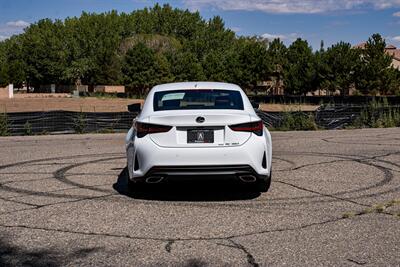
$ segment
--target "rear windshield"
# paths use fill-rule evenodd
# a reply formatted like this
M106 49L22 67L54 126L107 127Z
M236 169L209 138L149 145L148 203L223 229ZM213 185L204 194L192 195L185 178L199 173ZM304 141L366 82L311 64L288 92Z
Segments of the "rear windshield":
M211 89L213 90L198 89L200 90L176 90L155 92L154 97L154 111L171 110L205 109L231 109L242 110L244 109L241 95L239 91Z

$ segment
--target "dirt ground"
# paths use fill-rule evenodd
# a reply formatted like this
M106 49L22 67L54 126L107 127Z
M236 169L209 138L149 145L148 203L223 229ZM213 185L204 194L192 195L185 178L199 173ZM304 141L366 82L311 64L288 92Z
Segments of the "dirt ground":
M22 112L45 111L58 110L92 112L122 112L127 111L127 105L134 103L141 102L144 100L115 98L104 98L88 97L83 98L61 97L17 97L13 99L0 99L0 112Z
M82 98L73 98L66 94L55 94L57 95L44 94L40 95L36 94L16 94L14 99L0 99L0 112L23 112L46 111L58 110L92 112L122 112L127 111L127 105L133 103L142 102L145 100L139 99L107 98L86 97ZM260 109L267 112L298 111L314 111L319 107L318 105L294 104L289 105L279 104L261 104Z

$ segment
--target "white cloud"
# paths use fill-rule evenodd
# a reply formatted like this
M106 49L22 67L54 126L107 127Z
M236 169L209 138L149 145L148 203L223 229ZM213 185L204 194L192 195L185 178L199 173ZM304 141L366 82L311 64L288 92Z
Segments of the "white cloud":
M242 30L242 28L238 27L231 27L230 29L235 32L238 33L236 32L241 32Z
M400 42L400 36L394 36L396 37L392 37L392 40L399 42Z
M3 35L0 34L0 41L1 41L5 40L9 38L9 36Z
M27 27L31 24L27 22L22 20L18 20L16 21L10 21L5 24L10 27L21 28Z
M265 33L260 36L262 37L271 40L275 39L279 39L283 41L287 40L289 41L293 41L299 37L300 36L296 33L284 34L275 34Z
M393 16L398 17L400 17L400 10L399 12L393 13Z
M301 1L295 0L245 0L247 1L239 0L183 0L184 4L191 9L200 9L204 7L213 7L225 10L235 10L260 11L270 13L320 13L332 11L344 10L361 9L365 8L382 9L400 7L400 0L305 0Z
M24 28L28 27L31 24L27 22L22 20L17 20L15 21L10 21L4 24L0 24L0 41L7 39L12 36L17 34L21 34L23 32Z

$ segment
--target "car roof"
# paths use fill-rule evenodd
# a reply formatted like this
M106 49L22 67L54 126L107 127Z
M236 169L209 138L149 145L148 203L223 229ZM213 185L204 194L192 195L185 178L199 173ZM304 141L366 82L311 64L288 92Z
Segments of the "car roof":
M181 90L188 90L209 89L231 90L241 90L241 88L237 85L229 83L215 82L181 82L177 83L170 83L158 85L154 87L153 87L152 91L156 91L154 92L160 91Z

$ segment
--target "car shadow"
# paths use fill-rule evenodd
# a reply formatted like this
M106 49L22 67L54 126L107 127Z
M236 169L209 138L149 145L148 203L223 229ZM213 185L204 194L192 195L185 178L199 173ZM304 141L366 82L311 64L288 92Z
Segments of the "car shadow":
M135 188L129 189L127 184L128 174L127 168L124 168L118 176L116 183L113 186L114 190L123 195L136 199L164 201L223 201L246 200L254 199L260 196L260 192L256 192L248 185L234 181L168 181L158 184L153 184L147 185L140 190L135 190Z

